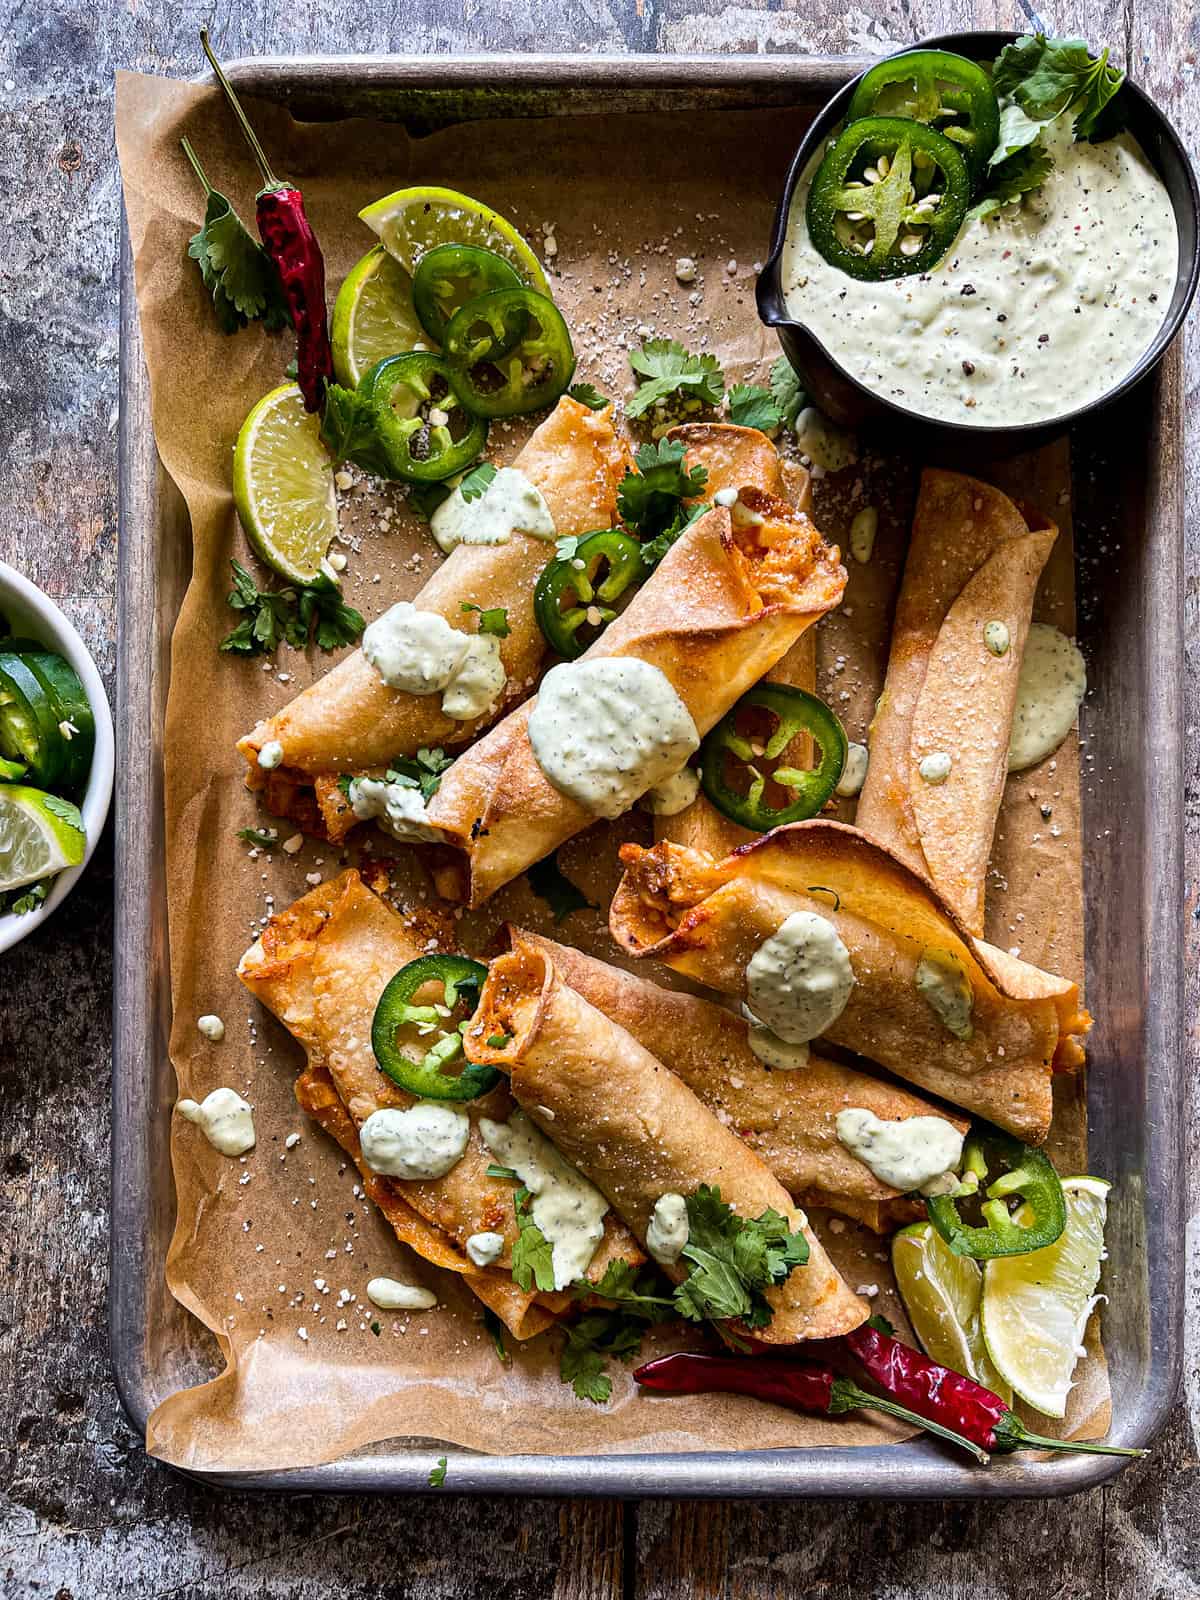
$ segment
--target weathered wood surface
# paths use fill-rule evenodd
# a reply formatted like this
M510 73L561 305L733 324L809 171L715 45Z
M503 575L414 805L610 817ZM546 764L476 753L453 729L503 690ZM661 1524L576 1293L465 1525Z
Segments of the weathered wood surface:
M1189 1244L1192 1304L1183 1398L1151 1462L1133 1466L1115 1485L1067 1503L919 1507L517 1503L259 1500L213 1494L147 1461L122 1417L109 1375L104 1317L112 858L103 849L65 912L3 961L0 1013L0 1227L7 1273L0 1303L0 1594L7 1597L315 1600L315 1596L591 1600L627 1594L658 1600L809 1595L925 1600L1117 1597L1176 1600L1200 1596L1200 1164L1195 1116L1190 1127ZM76 620L112 683L115 629L118 178L112 138L112 74L119 66L186 76L197 68L196 28L209 11L159 0L122 4L12 4L0 11L0 372L0 553L48 589ZM864 0L848 9L829 0L499 0L405 0L351 7L297 0L288 8L234 4L212 17L225 52L548 50L877 52L945 27L1040 25L1111 41L1196 148L1200 119L1194 88L1194 19L1169 0L1092 0L1062 13L982 0ZM1194 643L1186 686L1188 858L1181 927L1188 942L1189 1016L1200 998L1200 699ZM1188 469L1191 532L1185 601L1190 640L1200 626L1200 487L1190 433L1178 444ZM1189 338L1188 399L1196 393L1196 318Z

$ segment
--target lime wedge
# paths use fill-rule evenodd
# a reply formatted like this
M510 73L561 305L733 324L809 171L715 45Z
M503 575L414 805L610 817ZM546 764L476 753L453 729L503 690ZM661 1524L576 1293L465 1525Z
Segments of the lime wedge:
M287 384L268 393L249 413L239 434L234 453L233 490L238 514L246 536L259 556L277 572L294 583L307 584L318 578L321 562L337 529L336 495L331 460L320 438L320 418L305 411L299 386Z
M338 381L348 387L356 387L364 373L379 360L414 349L418 344L429 348L429 340L418 322L413 306L410 274L380 245L375 246L356 264L341 287L334 307L331 332L334 367Z
M1082 1176L1062 1179L1067 1209L1066 1229L1057 1241L1035 1252L991 1259L985 1264L981 1316L983 1336L989 1357L1020 1398L1045 1415L1061 1418L1065 1413L1066 1402L1100 1274L1109 1183L1093 1177ZM1027 1223L1033 1219L1018 1212L1018 1220Z
M383 245L410 275L421 255L434 246L446 243L463 243L486 248L508 260L531 287L544 294L550 293L545 274L534 252L509 221L489 207L464 194L445 188L419 187L396 191L360 211L359 218L378 235Z
M984 1346L979 1315L983 1275L976 1260L954 1254L929 1221L902 1228L892 1239L893 1271L909 1318L922 1348L934 1360L998 1393L1009 1404L1012 1390L994 1368Z
M34 882L83 861L86 844L86 833L80 812L74 805L56 796L30 787L6 784L0 790L0 891L5 891Z

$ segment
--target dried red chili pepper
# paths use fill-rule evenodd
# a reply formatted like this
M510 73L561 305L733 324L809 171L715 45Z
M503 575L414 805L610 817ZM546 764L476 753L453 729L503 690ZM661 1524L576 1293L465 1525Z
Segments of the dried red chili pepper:
M1043 1437L1029 1432L998 1395L979 1384L935 1362L893 1338L869 1322L843 1337L843 1342L879 1386L910 1407L921 1418L967 1437L985 1450L1004 1454L1027 1448L1145 1457L1150 1452L1081 1441L1069 1441Z
M264 186L256 196L256 218L263 245L278 269L297 339L297 375L307 411L318 411L323 403L326 383L333 377L333 366L325 296L325 271L321 249L306 214L301 190L276 178L233 88L210 47L207 30L200 29L202 47L233 110L263 176Z
M894 1402L867 1393L826 1365L790 1357L755 1357L721 1356L684 1352L655 1359L634 1371L634 1379L645 1388L668 1393L742 1393L810 1414L836 1415L860 1408L878 1410L961 1446L986 1465L988 1458L984 1449L949 1426L922 1416Z

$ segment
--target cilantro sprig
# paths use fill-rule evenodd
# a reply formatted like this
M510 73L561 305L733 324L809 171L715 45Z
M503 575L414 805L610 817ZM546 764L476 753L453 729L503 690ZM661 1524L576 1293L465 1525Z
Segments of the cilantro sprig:
M534 1286L541 1292L551 1292L556 1288L552 1246L534 1220L529 1208L531 1197L529 1189L523 1186L514 1191L513 1200L518 1236L512 1247L512 1278L524 1292L531 1292Z
M778 428L783 418L770 389L759 385L739 384L729 391L727 399L731 423L740 426L758 429L766 434Z
M385 773L386 782L404 787L419 789L423 800L428 802L438 790L444 772L454 761L441 747L421 747L414 757L395 757Z
M305 649L312 638L324 652L358 641L366 624L361 614L345 602L337 585L328 580L312 586L289 586L276 590L260 590L250 572L235 559L231 559L234 586L227 598L227 604L242 615L235 628L219 643L220 652L250 655L274 652L283 641L293 648Z
M641 417L653 409L656 413L655 426L664 430L678 420L720 403L725 389L724 373L717 358L710 354L692 354L674 339L647 339L640 349L629 353L630 364L640 385L625 406L630 419Z
M810 1249L802 1232L791 1233L785 1216L770 1208L754 1219L740 1217L723 1199L719 1187L702 1185L686 1202L690 1235L681 1256L692 1264L688 1277L675 1289L674 1302L678 1314L693 1321L739 1319L752 1328L766 1326L772 1315L764 1290L785 1280L793 1268L806 1264Z
M627 472L618 487L617 504L622 521L635 532L643 543L642 558L645 568L652 570L687 526L707 509L706 505L684 506L683 501L702 494L707 480L707 471L701 464L689 468L685 462L685 449L682 442L664 439L639 447L635 453L636 471Z
M1111 136L1120 126L1119 106L1112 104L1124 80L1124 72L1110 65L1108 48L1095 57L1083 40L1049 38L1041 32L1023 36L1001 52L993 71L993 82L1001 103L1000 133L989 163L989 189L969 214L976 218L987 217L1043 184L1053 169L1053 159L1042 138L1046 127L1060 116L1071 115L1074 139L1097 141Z
M471 470L462 480L458 487L460 496L468 504L481 497L497 476L497 468L489 462L482 462Z
M206 200L204 223L188 242L188 256L197 262L204 284L212 297L218 323L224 333L231 334L259 319L268 331L278 331L290 325L290 316L277 269L264 248L251 236L227 197L212 187L188 139L180 142L187 158L204 189Z
M793 429L800 412L807 404L807 397L800 385L799 378L785 356L779 356L770 369L769 382L772 396L784 425Z
M594 385L587 382L580 382L571 385L567 391L569 397L592 410L600 410L611 404L610 400L596 389Z

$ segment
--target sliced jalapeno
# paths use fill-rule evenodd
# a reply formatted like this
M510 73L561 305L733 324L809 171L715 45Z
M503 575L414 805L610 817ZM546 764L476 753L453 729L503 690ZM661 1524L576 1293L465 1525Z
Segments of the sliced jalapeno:
M568 327L553 301L524 287L492 292L469 302L456 313L445 330L442 347L455 373L455 385L464 405L479 415L490 418L526 413L552 404L569 385L576 364Z
M467 1018L454 1022L454 1013L464 999L473 1011L488 969L483 965L463 956L436 954L418 958L401 969L390 980L377 1003L372 1026L372 1048L380 1069L393 1081L410 1093L425 1099L467 1101L488 1092L501 1077L494 1067L466 1063L457 1074L447 1070L451 1065L464 1063L463 1029ZM417 1004L412 1002L421 989L441 985L442 997ZM403 1028L411 1049L421 1054L409 1054L397 1040Z
M641 543L619 529L597 531L580 538L573 556L553 560L544 568L534 591L535 618L549 646L565 659L576 659L616 614L612 605L624 591L644 575Z
M68 762L67 744L59 725L61 718L50 691L19 653L0 651L0 756L24 764L32 781L46 790L61 784Z
M949 251L965 219L970 197L970 181L964 157L950 140L920 122L898 118L868 117L848 125L828 150L811 184L805 217L813 244L825 259L854 279L877 281L931 271Z
M926 1202L929 1219L954 1254L980 1259L1027 1253L1054 1243L1064 1231L1067 1216L1062 1184L1046 1154L987 1124L975 1125L964 1147L961 1183L948 1194L929 1197ZM958 1208L961 1201L984 1194L980 1209L986 1225L972 1226L963 1221ZM1029 1219L1020 1221L1009 1211L1008 1200L1018 1196L1030 1210ZM1001 1166L1001 1175L984 1189L990 1164Z
M57 653L49 650L38 640L14 638L3 641L4 649L20 656L49 695L65 747L64 765L60 783L65 790L73 792L83 787L89 774L94 748L95 727L93 713L80 679L66 659Z
M722 815L746 828L760 832L816 815L831 795L841 775L847 752L847 739L839 719L823 701L805 691L786 685L762 683L749 690L704 738L700 754L702 791ZM819 764L812 770L766 765L778 759L800 733L809 733L819 750ZM767 797L772 784L796 797L782 806L771 806ZM745 774L745 787L730 781L739 769Z
M434 247L420 258L413 277L413 302L421 327L437 344L442 342L447 325L462 306L481 295L499 290L522 287L522 280L510 263L492 251L472 245L449 243ZM514 344L521 330L516 328L513 339Z
M482 452L488 435L488 423L466 409L455 386L454 375L445 359L430 352L413 352L387 357L368 370L358 386L370 402L375 425L375 438L369 470L378 470L383 476L414 482L437 482L463 470Z
M999 133L999 105L989 75L975 62L954 53L937 50L914 50L879 63L865 74L857 86L847 114L847 124L869 117L905 118L931 126L960 148L973 179L979 180L996 145Z

